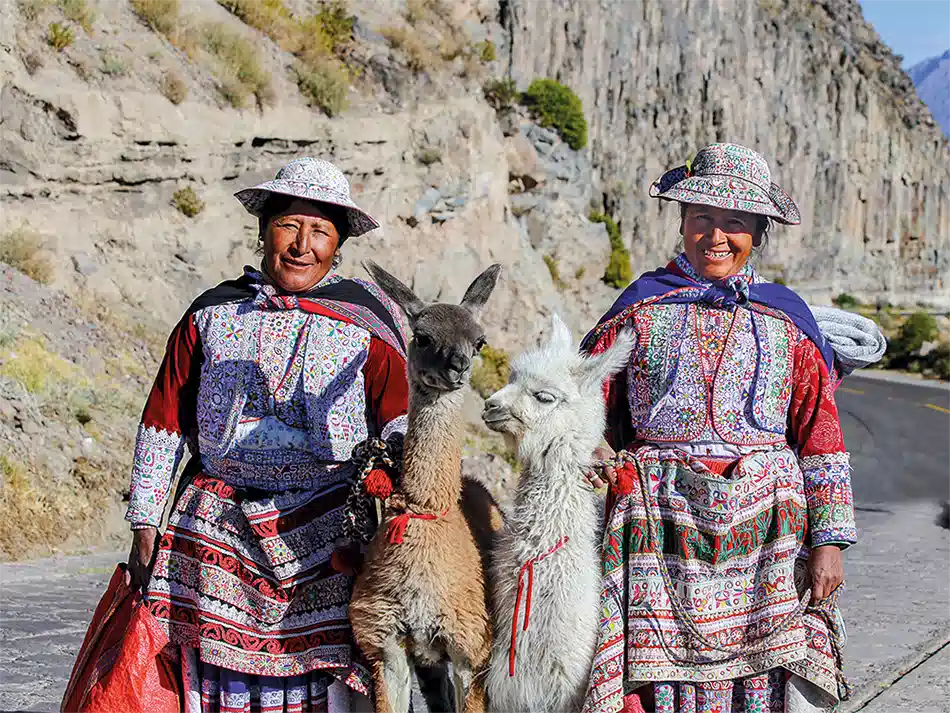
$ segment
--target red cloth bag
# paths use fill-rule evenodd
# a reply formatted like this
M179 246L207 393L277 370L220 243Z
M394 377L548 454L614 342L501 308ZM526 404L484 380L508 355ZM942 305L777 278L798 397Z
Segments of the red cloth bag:
M126 583L126 565L119 564L94 614L73 669L61 706L62 713L129 713L135 711L147 711L151 713L177 713L181 708L179 687L172 663L161 654L168 641L167 635L143 603L140 592L131 590Z

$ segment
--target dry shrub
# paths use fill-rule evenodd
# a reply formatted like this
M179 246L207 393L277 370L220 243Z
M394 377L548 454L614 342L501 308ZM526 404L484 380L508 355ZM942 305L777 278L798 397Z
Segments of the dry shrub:
M396 26L382 28L381 33L395 49L402 51L405 55L408 68L412 71L418 73L431 71L441 65L441 59L437 51L424 42L415 30Z
M44 251L45 243L41 236L31 229L25 227L21 227L4 235L0 240L0 262L6 263L41 284L49 284L53 279L55 272L54 266L47 256Z
M180 104L186 98L188 91L187 87L183 79L174 72L170 71L164 75L160 81L160 90L163 95L176 105Z
M345 108L350 79L349 73L341 63L328 60L321 63L313 62L309 63L301 62L295 67L295 71L299 90L307 99L309 104L319 108L331 117L338 115Z
M85 0L57 0L58 7L66 18L82 27L87 34L91 33L93 24L96 18L96 14L94 10L90 8Z
M69 382L76 376L74 367L69 363L48 349L44 340L36 337L22 336L11 345L4 355L4 360L0 370L0 375L13 379L20 383L26 391L38 397L41 403L52 394L58 393L63 382Z
M75 37L71 27L57 22L52 22L48 27L46 38L47 44L55 50L60 51L71 45L74 41Z
M312 15L298 19L280 0L217 0L220 4L250 26L262 32L274 41L284 50L293 53L298 60L294 67L298 88L312 106L317 106L331 117L344 110L351 74L339 57L351 42L354 19L348 12L345 3L340 0L320 3L318 11Z
M191 186L180 189L173 194L173 204L181 213L187 217L192 218L196 216L203 210L205 206Z
M219 23L208 23L202 27L202 46L216 60L217 68L215 73L219 80L219 90L228 102L236 108L243 108L251 96L255 97L258 103L262 105L270 103L273 99L270 75L262 68L257 50L249 39Z
M102 529L103 506L109 499L113 499L124 486L124 473L118 468L82 457L75 459L67 482L59 482L35 464L19 461L12 453L0 454L0 474L3 482L0 491L0 509L3 513L0 523L0 554L6 559L23 559L50 551L68 541L95 540Z
M141 20L154 31L171 38L178 29L180 21L180 0L131 0L132 9Z
M52 4L52 0L21 0L18 4L19 12L28 22L36 22L42 14L46 12Z

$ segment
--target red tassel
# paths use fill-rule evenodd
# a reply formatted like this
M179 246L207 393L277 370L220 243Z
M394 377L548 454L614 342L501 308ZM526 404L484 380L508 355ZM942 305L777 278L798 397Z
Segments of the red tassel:
M628 463L617 469L617 484L616 489L620 495L626 495L631 493L633 489L633 479L638 475L634 465Z
M378 468L374 468L367 476L364 482L365 492L369 495L381 499L385 499L391 496L393 488L392 480L385 470Z
M392 519L388 527L387 534L388 539L391 544L402 544L404 540L404 535L411 515L407 512L403 512Z

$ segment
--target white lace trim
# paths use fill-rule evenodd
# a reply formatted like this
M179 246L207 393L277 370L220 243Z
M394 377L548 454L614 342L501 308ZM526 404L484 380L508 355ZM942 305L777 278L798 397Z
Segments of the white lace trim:
M388 438L394 434L400 434L405 435L407 428L408 420L406 415L400 415L387 423L383 428L380 437L383 440L388 440Z
M147 525L156 527L160 525L171 484L184 451L184 439L180 433L140 424L137 434L131 478L129 506L125 519L136 525Z
M804 470L819 468L837 465L849 465L851 455L847 452L833 452L835 453L817 454L800 459L800 467Z

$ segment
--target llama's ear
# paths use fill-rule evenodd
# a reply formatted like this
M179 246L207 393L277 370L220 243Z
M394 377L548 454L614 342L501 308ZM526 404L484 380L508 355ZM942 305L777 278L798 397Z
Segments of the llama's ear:
M573 346L573 339L569 328L557 312L553 312L551 318L551 333L548 342L548 347L556 351L571 353L574 351Z
M477 318L480 314L495 287L502 268L500 264L493 264L477 277L468 288L460 304Z
M627 364L636 340L633 331L629 329L625 329L617 335L613 344L605 351L599 355L583 358L581 368L580 380L585 388L599 390L606 380L624 368Z
M372 277L374 281L388 296L402 308L412 323L424 309L425 305L415 294L411 289L371 260L364 260L362 265Z

